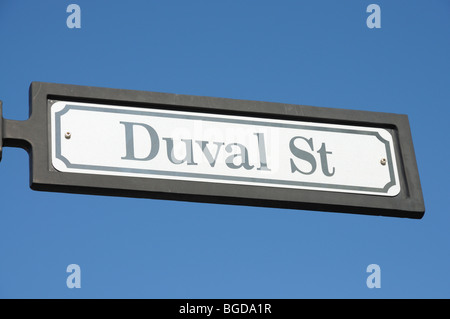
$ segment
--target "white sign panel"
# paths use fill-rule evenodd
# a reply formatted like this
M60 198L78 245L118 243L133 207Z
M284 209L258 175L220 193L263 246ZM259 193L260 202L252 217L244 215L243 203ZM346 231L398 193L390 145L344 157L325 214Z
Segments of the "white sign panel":
M60 172L107 175L246 185L389 196L396 196L400 191L400 186L394 148L393 138L387 129L283 120L145 108L59 101L51 106L51 157L53 167Z

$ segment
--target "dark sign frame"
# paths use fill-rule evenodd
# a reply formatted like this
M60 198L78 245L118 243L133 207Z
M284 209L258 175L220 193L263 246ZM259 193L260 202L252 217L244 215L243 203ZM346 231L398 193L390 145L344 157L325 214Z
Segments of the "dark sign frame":
M0 140L3 132L3 146L21 147L27 150L30 155L30 187L34 190L89 194L189 201L325 211L414 218L422 218L425 208L408 119L406 115L374 112L349 110L265 102L206 97L71 85L37 82L32 82L29 93L30 115L28 121L19 121L3 119L0 122ZM133 177L95 175L57 172L51 165L50 146L50 105L56 100L175 110L287 120L374 127L387 129L393 137L401 189L400 193L393 197L308 190L290 189L260 186L236 185L206 182L188 181Z

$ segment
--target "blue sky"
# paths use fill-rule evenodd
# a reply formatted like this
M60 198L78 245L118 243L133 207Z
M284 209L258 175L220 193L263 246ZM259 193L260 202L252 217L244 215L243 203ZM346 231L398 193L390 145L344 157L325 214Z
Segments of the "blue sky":
M0 95L5 119L26 120L28 116L28 87L32 81L38 81L275 102L405 114L409 117L426 207L425 217L420 220L318 212L169 201L38 192L29 189L29 156L23 149L5 148L0 168L0 298L450 298L450 213L447 200L449 193L447 159L450 155L448 125L450 93L450 2L446 0L408 1L205 1L62 1L0 0ZM73 2L81 7L81 29L68 29L66 7ZM373 2L381 7L381 29L368 29L366 8ZM77 263L81 269L81 288L68 289L66 266ZM381 288L368 289L366 266L377 263L381 270Z

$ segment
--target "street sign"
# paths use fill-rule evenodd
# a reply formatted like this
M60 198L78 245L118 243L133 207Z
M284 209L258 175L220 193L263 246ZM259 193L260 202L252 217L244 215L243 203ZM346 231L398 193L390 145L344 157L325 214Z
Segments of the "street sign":
M393 196L401 192L392 135L385 129L378 128L282 120L192 112L177 111L61 101L53 101L50 107L51 118L52 166L58 171L63 172L164 179L259 186Z
M79 193L168 199L367 214L416 218L421 218L425 210L408 120L404 115L324 108L296 105L101 88L34 82L30 88L30 119L26 121L3 120L3 145L26 148L31 155L31 188L38 190Z

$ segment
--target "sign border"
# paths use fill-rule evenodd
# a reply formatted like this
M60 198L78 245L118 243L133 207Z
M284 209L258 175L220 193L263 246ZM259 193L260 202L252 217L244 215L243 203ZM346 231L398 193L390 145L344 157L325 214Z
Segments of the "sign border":
M32 82L29 89L30 118L26 121L3 120L4 146L22 147L30 153L30 186L33 190L160 199L296 209L415 218L423 218L425 208L409 123L407 115L386 113L340 109L266 102L139 91L39 82ZM139 107L150 109L161 109L289 120L383 128L389 131L393 137L395 154L401 188L400 193L392 197L349 193L256 186L191 181L57 172L51 164L50 106L53 100Z
M306 126L303 124L282 124L278 123L262 122L258 119L254 118L246 120L238 119L228 120L220 118L207 117L200 115L187 115L192 119L197 119L209 121L235 123L276 127L282 127L295 128L309 130L322 131L374 136L385 146L386 152L388 158L389 180L383 187L379 188L363 186L340 185L334 184L323 184L316 182L288 181L271 179L269 180L252 177L250 178L242 177L224 176L208 174L207 178L221 180L225 179L238 182L250 180L259 182L262 184L281 184L293 186L303 186L316 187L314 191L323 188L334 189L341 192L345 189L378 193L382 196L393 196L387 195L387 191L393 186L398 184L394 171L394 166L391 153L390 142L382 137L379 132L362 130L362 126L354 129L313 126ZM150 115L154 117L163 117L184 118L186 115L178 114L171 114L161 113L159 109L136 111L135 109L127 111L124 110L120 111L106 107L102 108L85 105L69 105L74 102L56 101L50 101L49 107L61 102L66 103L65 107L54 114L55 126L57 133L55 137L55 157L63 162L67 168L73 168L99 171L119 171L124 169L117 167L101 166L78 164L73 164L61 154L61 141L62 139L60 126L61 116L71 110L79 110L139 115ZM151 171L151 174L160 175L180 176L196 178L205 176L205 174L181 172L175 171L172 174L166 171L139 169L126 169L127 172L146 172ZM126 108L125 105L120 107Z

